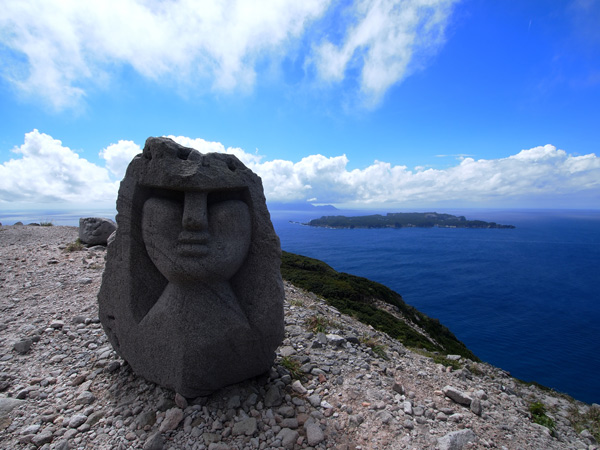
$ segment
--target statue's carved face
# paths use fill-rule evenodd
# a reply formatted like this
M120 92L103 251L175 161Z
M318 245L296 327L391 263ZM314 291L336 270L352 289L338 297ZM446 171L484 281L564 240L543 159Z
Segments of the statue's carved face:
M252 230L250 212L247 204L236 196L226 192L186 191L173 191L163 190L159 195L151 197L144 203L142 221L142 235L150 258L162 274L171 282L203 281L207 282L228 280L238 271L245 259L250 245Z

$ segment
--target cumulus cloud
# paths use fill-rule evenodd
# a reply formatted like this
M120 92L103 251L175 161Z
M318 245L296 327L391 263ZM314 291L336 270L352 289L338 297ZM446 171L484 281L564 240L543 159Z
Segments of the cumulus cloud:
M276 64L306 43L309 53L302 56L305 68L315 65L319 79L340 81L347 77L349 67L358 67L360 91L372 106L376 104L387 89L405 77L443 44L445 28L455 0L356 0L349 6L350 12L332 0L265 0L259 5L244 0L220 1L176 0L172 1L106 0L99 2L48 0L7 0L3 4L0 20L0 49L4 48L0 69L0 74L23 93L36 99L40 97L58 110L81 105L92 87L106 87L114 75L124 68L131 69L141 76L157 83L167 83L178 88L187 86L202 91L206 85L219 92L252 90L261 68ZM347 25L343 43L330 42L326 20Z
M265 0L260 5L242 0L224 2L217 0L196 1L188 0L141 2L137 0L104 0L100 2L88 2L53 0L7 0L3 5L0 17L0 44L13 51L2 56L7 59L0 64L4 77L10 80L24 93L41 96L59 110L79 104L91 84L106 82L110 73L125 64L147 79L203 86L208 81L215 90L250 89L256 80L255 65L267 55L277 58L288 41L301 35L307 24L322 15L329 3L318 0Z
M106 166L111 173L118 179L122 179L124 176L128 165L134 156L142 152L141 147L132 141L126 140L121 140L116 144L112 144L102 150L99 154L106 162Z
M425 59L439 49L444 42L444 33L455 0L359 0L352 6L352 12L356 20L349 28L343 41L339 45L326 40L317 47L316 56L316 65L319 73L326 80L338 82L344 80L349 68L357 68L360 72L359 86L369 106L375 106L390 86L402 80L414 70L420 67Z
M74 151L67 147L63 146L61 141L36 130L25 135L24 144L12 150L20 157L8 161L0 165L0 202L28 202L45 203L66 202L79 203L105 201L116 198L118 183L111 180L107 169L98 166L82 158Z
M428 206L442 203L448 206L537 206L537 199L561 198L565 203L552 206L573 206L572 200L579 198L600 198L600 158L593 153L576 157L551 145L526 149L505 158L487 160L464 157L457 165L444 169L411 168L379 161L361 169L348 170L349 160L346 155L327 157L319 154L307 156L296 162L278 159L264 162L262 156L234 147L226 147L220 143L180 136L171 136L175 141L203 152L221 152L235 155L262 178L266 197L269 202L294 202L305 201L335 204L360 208L377 207ZM123 140L100 151L105 167L91 163L52 137L35 130L26 134L24 144L12 150L20 157L0 165L0 201L67 202L101 201L115 203L118 182L132 156L140 152L140 146L133 142Z

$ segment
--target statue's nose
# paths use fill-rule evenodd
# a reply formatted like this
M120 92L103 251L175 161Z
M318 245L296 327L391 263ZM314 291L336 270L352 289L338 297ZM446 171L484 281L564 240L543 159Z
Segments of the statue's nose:
M183 228L187 230L206 231L208 228L207 199L207 192L186 192L185 194L183 216L182 222Z

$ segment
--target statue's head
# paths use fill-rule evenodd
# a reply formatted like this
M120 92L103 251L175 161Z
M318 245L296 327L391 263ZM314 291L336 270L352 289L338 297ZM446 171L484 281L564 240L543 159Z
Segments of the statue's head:
M280 246L267 209L260 178L247 168L233 155L214 153L205 154L179 145L167 138L148 138L142 153L132 160L122 181L117 202L117 230L115 239L108 247L107 263L99 298L100 318L113 346L127 360L135 360L139 352L135 349L145 338L139 335L138 326L156 303L169 283L197 286L199 300L205 290L225 281L230 287L251 328L256 331L257 341L264 338L268 343L266 353L273 353L283 336L283 288L280 272Z

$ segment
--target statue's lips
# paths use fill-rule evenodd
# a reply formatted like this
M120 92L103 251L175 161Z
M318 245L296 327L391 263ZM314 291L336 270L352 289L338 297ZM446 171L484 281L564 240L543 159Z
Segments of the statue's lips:
M178 240L178 249L180 253L188 255L205 255L208 251L209 234L206 232L194 232L184 231L180 233Z

